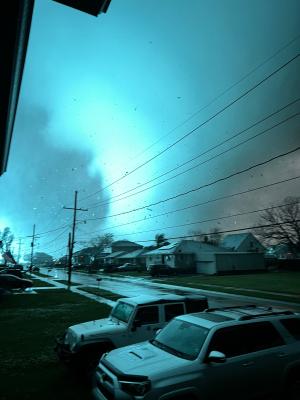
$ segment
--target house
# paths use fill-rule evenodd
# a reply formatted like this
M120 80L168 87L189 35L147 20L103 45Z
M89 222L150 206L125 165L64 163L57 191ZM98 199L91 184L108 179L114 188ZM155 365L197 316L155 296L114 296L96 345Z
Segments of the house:
M240 252L255 252L259 253L261 252L265 252L266 249L255 236L251 233L240 233L238 234L231 234L226 236L220 243L221 247L225 248L231 251Z
M124 254L118 257L117 256L118 262L120 262L122 264L126 263L130 263L146 267L146 260L145 253L149 250L147 250L143 248L142 249L138 249L128 253L124 253Z
M265 254L267 258L271 256L274 257L278 259L291 259L295 258L295 256L290 250L290 249L288 245L284 243L279 243L268 248Z
M119 260L119 257L127 253L124 251L115 251L107 255L106 256L104 259L104 265L112 265L119 266L123 264L122 261Z
M100 255L100 249L94 246L85 248L73 253L73 258L72 258L74 267L75 266L84 266L92 264L96 257Z
M119 251L129 252L144 248L143 247L143 246L131 241L127 240L118 240L120 241L116 241L112 242L111 247L111 253Z
M184 272L193 272L211 275L254 270L260 270L265 268L264 261L264 257L263 253L240 252L233 252L224 248L197 241L189 240L182 240L145 253L147 268L151 264L165 264Z

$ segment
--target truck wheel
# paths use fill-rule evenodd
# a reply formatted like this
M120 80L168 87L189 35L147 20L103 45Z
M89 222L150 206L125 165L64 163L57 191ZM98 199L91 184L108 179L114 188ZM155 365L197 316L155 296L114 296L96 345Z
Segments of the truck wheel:
M300 375L299 377L295 377L290 381L289 386L288 392L289 396L288 395L288 400L299 400L300 398Z

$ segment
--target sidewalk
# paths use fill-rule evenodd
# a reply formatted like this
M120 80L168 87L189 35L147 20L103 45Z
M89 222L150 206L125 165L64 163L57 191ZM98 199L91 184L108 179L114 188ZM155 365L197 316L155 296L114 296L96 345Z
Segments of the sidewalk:
M70 285L69 290L73 292L81 295L93 300L97 301L97 302L106 304L112 307L115 305L115 301L109 300L103 297L83 291L79 290L80 287L83 287L87 285L82 285L74 286ZM46 290L51 289L49 290L64 289L68 289L68 285L66 285L56 281L56 279L43 277L36 275L33 273L32 275L36 277L36 278L40 280L48 283L53 285L55 286L50 287L46 286L40 287L32 287L32 290ZM97 288L96 284L95 286L89 285L89 286Z

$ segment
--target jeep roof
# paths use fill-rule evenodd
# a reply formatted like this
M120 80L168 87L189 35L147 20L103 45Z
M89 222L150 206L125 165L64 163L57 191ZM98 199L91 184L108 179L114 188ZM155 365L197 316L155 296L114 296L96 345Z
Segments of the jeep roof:
M121 298L120 300L131 304L140 305L148 305L166 303L173 302L201 300L202 299L206 299L206 296L200 295L193 295L195 294L187 295L165 294L155 296L153 295L141 295L133 297L127 298Z
M300 314L298 313L287 310L275 309L271 307L258 306L254 305L246 305L244 306L237 306L214 308L209 308L204 311L180 316L179 318L198 325L201 323L202 326L210 329L218 325L230 325L237 322L244 322L256 319L268 319L268 320L280 317L284 317L292 315L300 316Z

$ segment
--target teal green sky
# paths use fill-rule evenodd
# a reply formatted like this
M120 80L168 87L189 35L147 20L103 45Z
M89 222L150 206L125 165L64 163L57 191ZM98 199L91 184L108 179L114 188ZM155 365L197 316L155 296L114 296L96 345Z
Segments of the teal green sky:
M265 190L154 218L157 215L250 188L299 175L299 152L200 191L132 213L106 218L151 204L202 185L297 147L300 142L299 115L265 134L176 178L121 201L113 202L112 197L136 187L181 164L300 97L300 58L296 60L204 126L134 173L129 172L156 155L221 109L298 53L300 49L300 2L296 0L191 0L184 2L177 0L112 0L108 12L94 17L49 0L37 0L35 7L18 111L7 172L0 179L0 225L10 225L18 237L29 235L35 222L38 234L65 226L38 239L38 249L57 255L63 255L72 215L61 207L72 205L75 190L79 191L79 205L90 210L79 215L78 219L88 221L77 225L77 250L93 236L112 231L116 237L139 241L152 239L158 231L169 237L188 234L192 230L207 231L217 225L222 230L254 225L258 216L252 215L170 229L166 227L267 207L271 204L280 204L286 196L299 196L299 181L275 186ZM298 102L272 118L183 168L141 188L146 188L218 153L299 112ZM264 64L222 96L221 94L262 63ZM111 183L127 174L125 178L116 183ZM24 252L30 242L24 241ZM110 227L130 223L121 227Z

